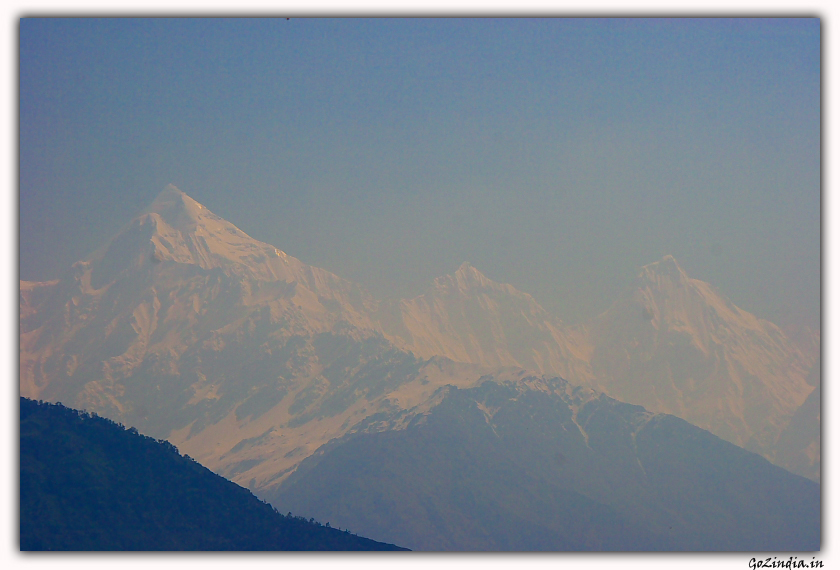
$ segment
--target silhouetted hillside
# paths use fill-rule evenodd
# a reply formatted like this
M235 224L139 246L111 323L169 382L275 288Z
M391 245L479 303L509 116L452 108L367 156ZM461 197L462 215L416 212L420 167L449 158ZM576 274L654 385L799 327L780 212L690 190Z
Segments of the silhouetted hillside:
M163 440L157 441L103 418L54 404L43 403L21 398L20 407L20 550L403 550L392 545L377 542L291 515L284 516L243 488L214 474L188 457L180 455L175 447Z

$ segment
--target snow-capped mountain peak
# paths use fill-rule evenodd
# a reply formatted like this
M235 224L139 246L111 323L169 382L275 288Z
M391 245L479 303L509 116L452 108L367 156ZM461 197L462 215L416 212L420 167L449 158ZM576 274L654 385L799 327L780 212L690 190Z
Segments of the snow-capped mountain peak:
M684 270L680 267L675 258L671 255L666 255L661 260L644 266L641 270L638 277L638 281L642 283L654 285L661 287L669 285L676 286L682 286L686 284L688 278Z
M202 217L202 213L210 213L203 206L172 184L169 184L154 200L144 213L156 213L171 227L181 229L187 229L197 224Z

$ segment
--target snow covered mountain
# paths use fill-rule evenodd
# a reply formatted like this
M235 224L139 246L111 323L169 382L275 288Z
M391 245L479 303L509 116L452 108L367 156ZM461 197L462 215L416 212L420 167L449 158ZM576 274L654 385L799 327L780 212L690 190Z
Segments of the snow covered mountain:
M102 249L74 265L61 280L45 284L21 283L21 385L24 395L35 398L63 395L80 386L84 396L73 404L110 402L121 413L126 412L114 393L114 383L131 376L140 365L153 357L160 371L177 371L177 362L198 338L221 349L227 332L257 321L284 322L278 329L290 334L300 331L311 333L333 330L341 322L371 330L365 295L358 287L323 270L310 267L270 245L256 241L170 185L144 213L140 214Z
M688 278L670 256L643 269L632 291L592 323L572 328L552 317L531 296L491 280L466 263L453 275L439 278L424 295L405 301L379 301L355 284L300 261L273 246L253 239L171 185L106 245L72 267L57 281L20 284L20 395L94 411L157 437L165 437L213 470L255 490L273 490L321 446L381 417L398 417L401 410L424 414L438 404L438 388L449 385L468 390L489 379L518 382L526 370L563 378L657 412L672 413L738 445L755 450L795 471L806 456L808 474L819 473L819 441L802 444L803 436L780 436L815 388L804 380L816 361L790 343L778 328L736 308L705 283ZM813 433L813 413L801 413L797 431ZM780 449L788 440L807 447L807 454Z
M572 378L588 377L589 373L581 345L583 338L576 330L565 327L561 321L553 317L530 296L509 285L493 281L466 262L454 274L438 278L427 292L415 298L398 302L399 317L394 327L383 323L385 335L423 359L438 355L457 361L490 366L512 366Z
M495 283L465 262L454 275L438 278L428 292L414 299L401 301L399 326L384 327L385 335L420 357L442 355L457 361L493 366L513 366L562 377L627 402L645 406L648 410L676 415L731 442L779 461L783 455L785 468L819 479L819 438L810 438L806 455L790 449L792 438L780 438L796 412L815 389L806 377L819 362L819 336L811 334L808 351L786 337L778 327L738 308L706 282L689 278L671 255L642 268L628 292L602 315L580 326L568 326L546 312L531 296L505 284ZM812 412L804 422L812 434L820 430Z
M59 280L45 284L20 283L20 395L62 403L104 415L156 437L166 438L216 472L254 488L277 483L315 449L376 412L420 405L442 384L473 385L484 373L481 368L438 359L421 360L387 341L373 317L378 304L361 288L326 271L308 266L270 245L259 242L171 186L105 246L74 266Z
M631 291L588 326L587 340L591 347L592 385L621 400L642 405L653 411L674 414L735 444L765 454L771 449L795 412L814 389L806 379L816 360L795 347L778 327L738 308L708 284L688 277L670 255L660 261L643 267Z

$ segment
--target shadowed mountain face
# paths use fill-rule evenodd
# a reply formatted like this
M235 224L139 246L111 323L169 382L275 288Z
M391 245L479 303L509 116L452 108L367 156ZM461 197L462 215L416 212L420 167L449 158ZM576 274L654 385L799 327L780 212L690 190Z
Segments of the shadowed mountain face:
M796 472L819 477L819 448L816 382L806 381L818 358L790 342L776 327L736 308L704 283L688 278L671 257L645 267L630 292L592 323L570 328L547 313L529 295L492 281L466 263L453 275L439 278L424 295L407 301L379 301L358 286L328 272L308 266L271 245L257 241L171 186L114 238L54 282L20 284L20 394L90 410L170 441L212 470L265 495L276 492L306 458L332 440L382 423L395 430L439 404L442 386L472 389L485 380L520 382L525 369L567 380L651 410L675 414L733 443L752 449Z
M296 517L282 515L244 489L212 473L192 460L181 456L171 444L145 437L103 418L63 407L20 398L20 449L20 550L98 550L401 550L395 546L376 542Z
M554 379L525 378L517 383L488 381L469 390L448 389L439 404L425 414L414 416L405 429L355 433L333 442L305 461L269 500L280 508L303 509L376 538L426 550L816 550L820 543L820 486L786 471L673 416L657 415Z

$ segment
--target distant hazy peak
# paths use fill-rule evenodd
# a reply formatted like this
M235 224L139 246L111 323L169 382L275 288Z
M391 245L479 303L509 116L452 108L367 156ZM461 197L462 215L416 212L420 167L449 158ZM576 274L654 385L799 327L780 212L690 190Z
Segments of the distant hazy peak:
M469 263L465 261L459 267L454 275L456 279L463 280L475 281L479 282L484 281L490 281L487 277Z
M202 205L190 197L172 184L168 184L163 190L155 199L149 207L144 213L156 213L162 217L167 223L174 227L178 227L184 224L191 225L198 221L203 213L209 213Z
M669 254L665 256L659 261L646 265L642 268L639 275L639 279L647 282L660 283L664 280L668 280L678 285L684 284L688 278L685 272L679 265L673 256Z
M158 195L153 201L150 208L158 208L165 207L174 203L178 200L187 195L173 184L168 184Z
M487 277L468 262L463 262L455 273L442 276L435 279L431 290L426 294L439 295L449 295L454 294L469 297L477 293L492 291L509 295L518 298L523 299L532 304L540 311L544 311L530 295L519 290L509 284L497 282Z
M454 289L459 291L464 292L479 288L498 288L504 286L491 280L467 262L463 262L454 274L442 276L436 279L434 283L435 289L442 290Z

